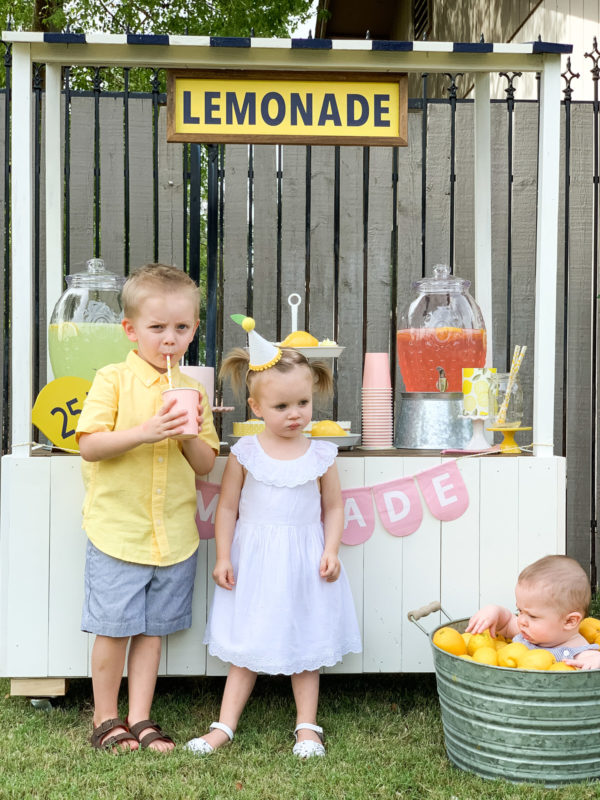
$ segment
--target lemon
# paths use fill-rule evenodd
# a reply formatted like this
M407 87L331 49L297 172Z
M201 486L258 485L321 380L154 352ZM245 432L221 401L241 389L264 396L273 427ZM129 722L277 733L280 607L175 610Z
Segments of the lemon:
M474 661L479 663L496 666L498 665L498 657L495 648L488 646L482 646L475 651L472 657Z
M497 639L493 640L496 651L498 651L502 649L508 645L508 643L502 639Z
M62 341L74 337L78 335L78 328L76 324L72 322L61 322L57 326L58 341Z
M467 646L468 648L468 645L469 641L473 634L472 634L468 632L463 632L461 635Z
M509 644L505 647L498 651L498 665L504 667L517 668L517 661L519 656L529 652L528 648L523 644L518 642L514 642Z
M466 653L466 645L460 633L453 628L443 627L436 631L433 637L433 644L445 651L453 654L459 656Z
M306 331L299 330L291 333L281 342L281 346L286 347L307 347L318 346L318 340Z
M472 656L481 647L491 647L494 645L488 630L481 633L472 635L469 641L467 649L468 653Z
M551 664L547 671L576 671L576 668L561 661Z
M530 650L517 659L517 665L519 669L534 670L548 670L550 666L556 662L556 660L552 653L542 648Z
M579 633L590 643L594 643L597 636L600 635L600 620L588 616L587 618L583 619L579 626Z
M474 661L474 658L466 653L459 656L459 657L463 659L468 660Z
M337 423L331 420L323 420L312 424L311 436L315 437L324 436L346 436L347 432Z

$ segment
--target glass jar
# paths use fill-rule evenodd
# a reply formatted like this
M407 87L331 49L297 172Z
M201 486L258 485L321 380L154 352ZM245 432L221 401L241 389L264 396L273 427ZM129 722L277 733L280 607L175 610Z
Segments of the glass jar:
M523 393L518 374L509 389L509 373L497 373L491 377L489 396L490 422L491 427L519 428L523 419Z
M407 392L440 392L440 375L445 374L447 381L445 388L448 392L462 392L462 367L485 367L487 344L485 326L481 311L469 292L470 281L451 275L449 266L439 264L434 267L434 275L415 282L417 297L411 301L400 315L397 336L397 352L399 365Z
M75 376L93 381L96 370L108 364L122 362L135 344L128 339L122 327L123 311L121 300L121 290L125 279L105 269L103 259L90 259L86 271L66 276L67 288L56 304L51 316L48 333L48 347L54 377Z

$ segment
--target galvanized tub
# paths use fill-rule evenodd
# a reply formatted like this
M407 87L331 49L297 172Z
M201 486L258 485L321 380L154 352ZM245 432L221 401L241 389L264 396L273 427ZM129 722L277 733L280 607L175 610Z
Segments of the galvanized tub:
M472 438L472 419L462 417L463 403L463 393L401 392L400 397L400 409L397 417L395 446L402 449L423 449L442 450L447 448L456 449L464 449Z
M456 766L489 779L502 778L512 782L540 782L549 787L575 782L600 779L600 670L570 672L524 671L475 663L443 651L433 644L433 636L441 625L430 633L447 755ZM445 623L463 633L468 623L468 618Z

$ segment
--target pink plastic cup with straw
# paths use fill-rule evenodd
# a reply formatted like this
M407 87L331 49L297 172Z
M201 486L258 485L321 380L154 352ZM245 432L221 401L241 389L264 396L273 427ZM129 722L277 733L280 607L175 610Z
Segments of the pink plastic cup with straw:
M191 387L182 387L165 389L162 394L165 404L175 397L175 402L171 410L179 412L184 411L187 413L187 419L182 433L171 437L180 440L196 438L199 432L197 419L200 396L199 390Z

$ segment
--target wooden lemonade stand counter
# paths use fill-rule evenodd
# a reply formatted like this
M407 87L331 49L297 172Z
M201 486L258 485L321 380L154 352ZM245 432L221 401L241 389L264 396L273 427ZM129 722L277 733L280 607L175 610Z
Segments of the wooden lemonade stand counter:
M363 637L363 654L351 655L329 672L432 672L429 641L406 619L407 612L437 598L453 617L467 616L481 604L493 601L512 606L514 581L521 568L541 555L565 551L566 460L553 455L553 409L546 399L554 396L560 87L560 54L570 47L543 43L516 44L293 40L233 40L205 37L53 34L6 32L2 38L13 45L12 179L12 452L2 459L0 551L0 676L11 677L13 694L54 695L64 693L66 678L90 676L91 636L79 631L83 591L85 536L81 530L82 482L78 455L35 455L31 449L33 249L32 174L32 108L30 100L33 61L46 65L46 118L45 122L47 307L51 309L62 291L62 228L60 153L61 67L75 64L210 69L382 72L467 71L475 75L475 153L474 186L476 298L488 326L492 330L491 235L490 73L505 70L540 72L540 137L538 175L533 428L534 457L496 455L459 460L458 468L468 491L469 504L460 518L446 522L436 519L424 504L421 524L408 536L390 536L375 512L373 534L361 544L342 547L341 556L349 577ZM225 675L226 665L207 655L202 637L213 586L214 541L201 541L191 630L168 637L161 660L160 675ZM397 451L378 454L355 451L338 455L338 464L344 490L371 487L425 471L445 461L439 454ZM226 459L220 456L207 480L218 484Z

